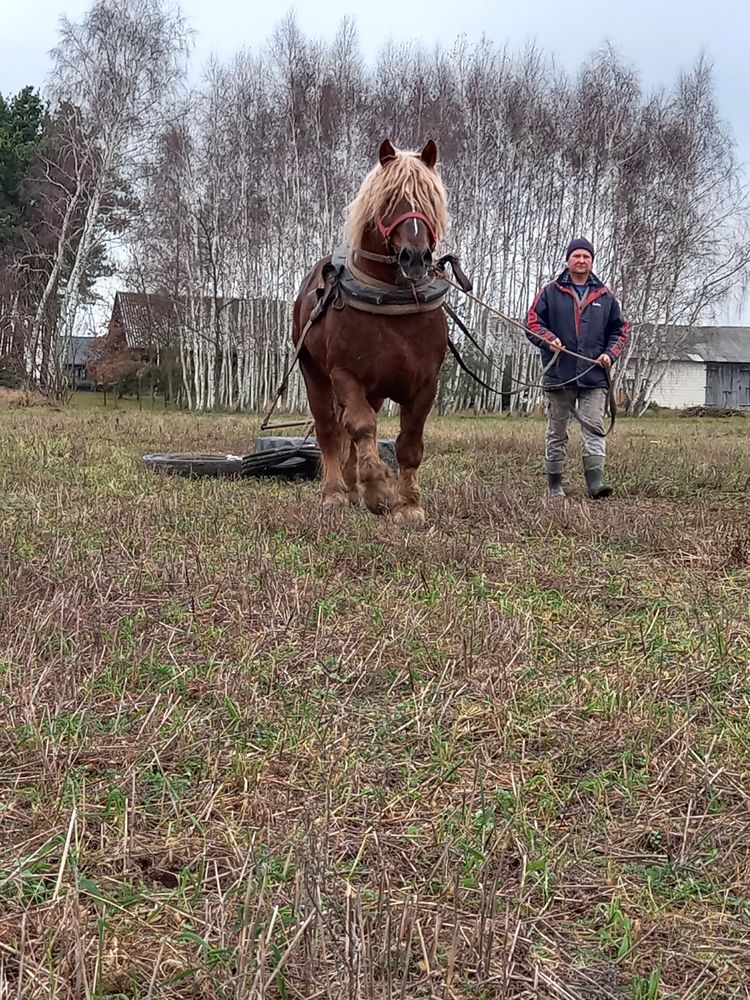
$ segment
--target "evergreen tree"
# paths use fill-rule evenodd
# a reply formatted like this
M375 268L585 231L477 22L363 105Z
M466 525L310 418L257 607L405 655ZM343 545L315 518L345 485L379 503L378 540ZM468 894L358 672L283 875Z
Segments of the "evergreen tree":
M45 111L41 100L31 87L26 87L13 97L7 99L0 95L0 247L11 238L19 223L21 211L21 190L31 162L40 147L44 131Z

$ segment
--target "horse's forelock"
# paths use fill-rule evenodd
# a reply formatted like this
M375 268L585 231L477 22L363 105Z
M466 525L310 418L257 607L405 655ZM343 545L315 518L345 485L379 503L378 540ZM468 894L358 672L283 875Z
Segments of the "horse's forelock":
M360 243L364 229L378 217L386 217L403 197L416 209L424 213L432 222L438 241L442 239L447 223L447 198L441 179L436 171L426 166L417 153L398 151L396 157L383 167L378 163L365 178L358 193L348 209L345 231L346 242L353 247Z

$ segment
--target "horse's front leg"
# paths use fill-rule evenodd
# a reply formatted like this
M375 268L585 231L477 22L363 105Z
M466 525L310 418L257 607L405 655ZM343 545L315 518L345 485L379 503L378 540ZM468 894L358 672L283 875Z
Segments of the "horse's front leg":
M391 511L394 501L391 472L379 456L377 444L377 418L376 411L368 400L363 386L347 371L338 368L332 374L331 378L338 403L342 411L344 427L356 449L358 474L366 506L372 513L383 514Z
M347 502L347 487L341 467L342 429L335 411L332 385L330 379L322 373L311 360L301 360L300 364L307 390L309 405L314 418L316 436L322 459L323 501L325 506L345 506Z
M343 475L346 485L348 498L350 504L354 505L358 504L362 494L362 489L359 480L357 449L355 443L349 439L348 435L344 435L345 439L344 442L342 455L346 456L342 463L342 469Z
M410 403L401 406L400 423L400 432L396 441L396 452L399 468L396 503L394 513L395 522L404 527L421 527L425 520L425 514L421 502L421 493L418 481L418 471L423 455L423 434L426 420L435 397L436 386L429 386L418 393Z

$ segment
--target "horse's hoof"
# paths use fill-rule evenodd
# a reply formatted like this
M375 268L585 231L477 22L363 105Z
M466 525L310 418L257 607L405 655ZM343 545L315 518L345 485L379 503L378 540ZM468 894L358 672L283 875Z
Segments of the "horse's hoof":
M416 529L424 527L425 521L425 514L423 508L419 507L401 507L394 513L394 521L397 526L404 528Z
M364 493L365 504L370 512L379 516L388 514L393 509L395 498L391 490L385 489L369 489L365 488Z
M323 495L322 503L325 508L339 508L348 506L349 502L347 494L341 490L337 490Z
M369 498L365 497L365 503L369 512L377 516L383 516L389 514L392 506L385 498Z

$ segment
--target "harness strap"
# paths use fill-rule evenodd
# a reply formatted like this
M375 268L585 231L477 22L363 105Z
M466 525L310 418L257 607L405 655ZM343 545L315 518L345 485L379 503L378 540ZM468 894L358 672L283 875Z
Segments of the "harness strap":
M352 253L352 258L361 257L379 263L395 264L398 262L396 255L385 255L365 250L361 248L353 248Z
M359 282L385 292L394 292L403 290L402 286L387 282L377 279L362 271L355 265L354 260L355 256L366 256L369 258L377 255L364 254L362 250L352 249L347 258L346 265L352 276Z
M305 339L311 327L321 314L322 311L314 310L304 327L302 331L291 360L283 377L278 387L274 398L260 426L261 431L268 429L270 420L282 395L303 348ZM298 426L297 422L281 426Z
M303 348L306 337L310 329L322 316L330 304L335 295L337 288L337 280L336 269L328 264L323 267L322 275L326 283L326 287L313 308L307 321L303 328L289 364L276 392L275 396L266 413L260 427L261 431L269 429L269 422L282 395ZM307 425L308 421L294 422L274 426L285 427ZM312 431L308 430L307 437Z
M447 264L450 264L452 270L455 278L458 283L457 287L465 293L471 292L473 288L472 282L465 274L456 255L448 253L439 258L434 265L434 269L440 272L443 277L445 277L445 269Z

